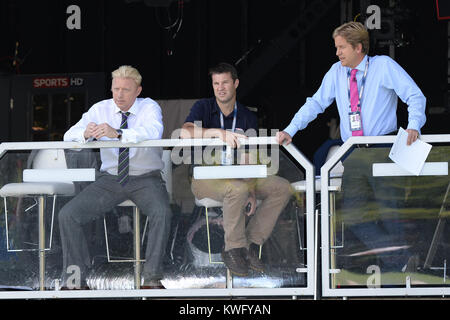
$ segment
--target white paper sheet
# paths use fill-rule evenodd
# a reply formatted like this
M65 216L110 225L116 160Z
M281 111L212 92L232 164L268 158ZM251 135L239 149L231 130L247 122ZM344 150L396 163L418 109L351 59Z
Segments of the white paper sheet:
M426 159L432 147L431 145L418 139L408 147L407 143L407 139L408 135L407 131L402 128L400 128L395 141L390 151L389 158L401 167L411 173L417 176L420 175Z

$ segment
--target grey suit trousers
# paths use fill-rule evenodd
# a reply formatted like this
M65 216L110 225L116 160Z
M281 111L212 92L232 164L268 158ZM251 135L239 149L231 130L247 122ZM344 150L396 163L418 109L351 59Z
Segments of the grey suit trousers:
M130 176L127 184L122 187L117 181L117 176L102 172L97 173L96 181L89 185L63 207L59 213L59 224L63 255L63 277L68 267L74 265L79 267L83 277L91 265L91 261L86 237L90 236L84 234L82 225L102 217L123 201L128 199L133 201L143 214L149 218L147 244L143 272L160 279L162 272L162 262L168 239L172 214L169 203L167 191L159 170L138 176Z

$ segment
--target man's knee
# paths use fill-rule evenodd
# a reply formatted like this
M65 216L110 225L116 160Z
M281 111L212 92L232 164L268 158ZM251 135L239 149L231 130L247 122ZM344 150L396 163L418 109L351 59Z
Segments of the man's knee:
M271 191L271 194L278 197L285 198L287 199L291 197L293 193L293 190L291 185L289 181L285 179L280 177L276 177L277 179Z

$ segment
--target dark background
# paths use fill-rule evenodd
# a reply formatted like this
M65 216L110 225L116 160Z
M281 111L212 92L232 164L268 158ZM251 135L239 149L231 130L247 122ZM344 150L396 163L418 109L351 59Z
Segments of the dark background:
M40 0L34 1L0 0L0 87L0 111L3 115L1 122L9 125L9 131L0 131L0 140L5 141L27 140L14 132L14 127L27 126L24 116L12 117L6 83L18 75L45 74L99 73L105 74L102 99L109 97L110 72L122 64L134 65L143 75L143 95L156 99L193 99L211 96L210 80L207 73L210 66L222 61L236 64L240 75L239 99L248 106L258 108L260 127L284 129L300 106L317 90L324 75L336 60L332 31L342 23L353 19L365 22L365 9L370 4L378 4L382 10L382 30L371 31L371 55L394 53L395 60L400 63L416 82L427 98L427 122L421 133L449 133L448 72L448 20L438 19L436 0L408 1L390 1L248 0L192 0L178 1L112 0ZM315 150L329 137L327 122L338 113L332 106L306 129L295 136L294 144L310 158ZM70 30L66 27L67 7L74 4L81 8L81 30ZM399 126L406 127L407 115L405 105L399 101ZM448 1L442 1L440 16L450 16L442 12L448 5Z

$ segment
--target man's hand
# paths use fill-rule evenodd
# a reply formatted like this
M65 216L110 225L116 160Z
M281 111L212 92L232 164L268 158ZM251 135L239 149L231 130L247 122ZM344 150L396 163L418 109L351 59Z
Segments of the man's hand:
M88 138L94 137L94 132L97 126L97 124L93 122L90 122L87 126L85 130L84 135L85 139L90 139Z
M254 214L256 209L256 197L254 192L250 192L249 197L246 203L248 203L247 204L244 211L247 216L250 216ZM248 212L247 210L248 206L250 206Z
M97 139L97 140L103 137L113 138L117 138L118 134L117 135L116 129L113 128L106 123L102 123L102 124L96 126L94 130L93 131L93 137Z
M417 130L411 129L407 129L406 132L408 132L407 143L408 146L415 142L418 138L419 134Z
M292 142L292 138L289 134L284 131L280 131L276 133L276 137L277 141L280 145L284 144L285 141L287 146L289 144Z
M195 125L193 123L187 122L182 126L180 133L180 138L184 139L189 138L219 138L228 145L233 148L239 147L240 145L239 139L246 139L248 138L245 134L241 133L224 130L220 128L202 128Z
M239 148L240 146L239 138L240 139L246 139L248 138L246 135L239 133L223 130L221 128L221 133L219 137L219 138L233 148Z

